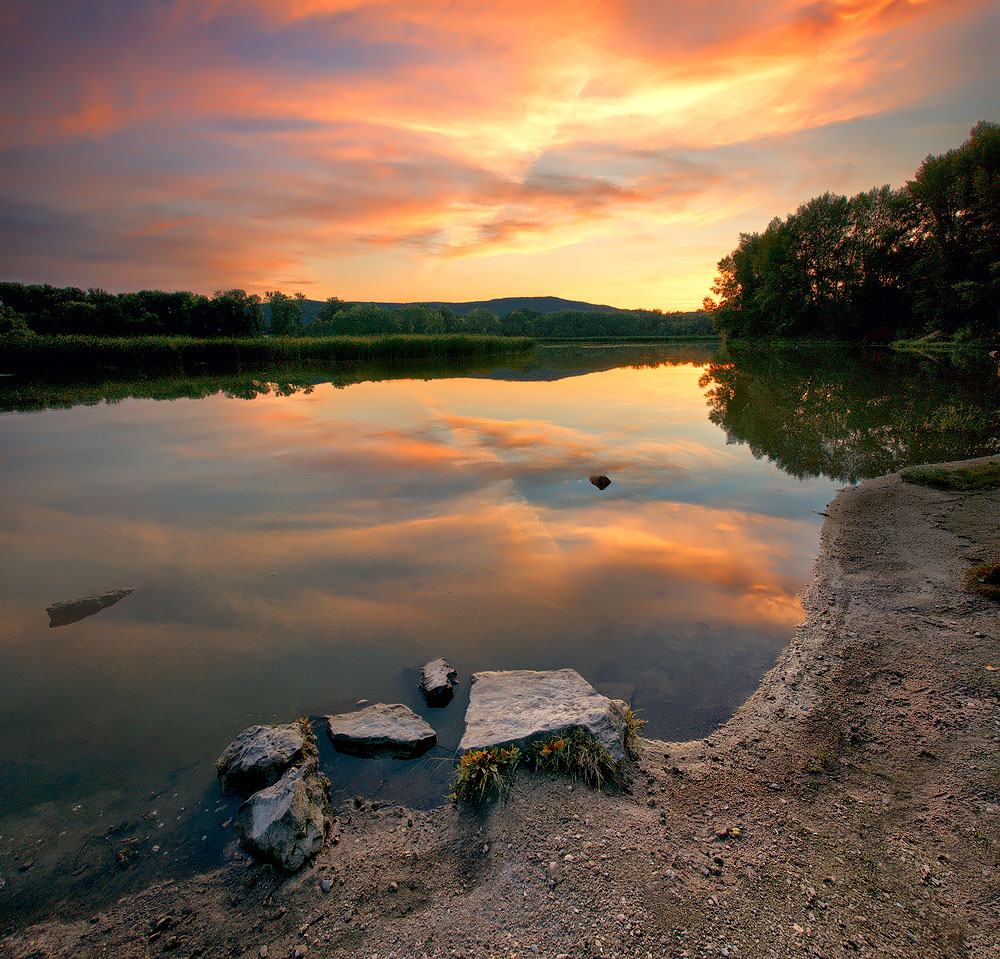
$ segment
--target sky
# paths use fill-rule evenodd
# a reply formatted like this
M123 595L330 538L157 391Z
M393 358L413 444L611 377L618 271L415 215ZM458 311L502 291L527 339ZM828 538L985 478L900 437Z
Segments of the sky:
M977 120L1000 120L1000 6L993 0L617 0L410 0L8 0L0 9L0 279L122 290L141 288L302 292L311 299L458 301L506 296L553 295L624 307L694 310L709 291L717 262L748 232L827 190L848 195L887 183L901 187L925 157L961 144Z

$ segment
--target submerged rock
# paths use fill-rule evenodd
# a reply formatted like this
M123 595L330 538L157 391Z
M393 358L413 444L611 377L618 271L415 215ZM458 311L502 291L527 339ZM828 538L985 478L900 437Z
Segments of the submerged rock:
M429 706L440 707L444 706L453 699L455 685L457 681L457 671L450 666L445 659L440 658L423 665L421 672L420 690Z
M246 795L277 782L289 767L314 759L318 756L315 737L307 721L302 720L285 725L257 725L247 728L225 749L216 762L217 771L224 787Z
M297 871L322 848L332 826L332 814L329 779L319 771L315 761L288 770L275 784L257 792L242 804L237 815L236 828L242 845L256 857L269 861L289 872Z
M600 490L602 491L611 485L611 479L605 475L601 474L602 475L593 475L589 477L589 481Z
M626 726L623 703L602 695L574 669L551 671L486 671L473 674L470 701L466 716L466 730L458 749L462 753L495 745L515 744L522 747L533 741L579 729L587 730L618 762L624 758Z
M335 748L339 751L356 755L370 756L380 752L388 752L399 758L409 758L422 754L434 746L437 740L436 733L425 721L405 705L377 703L352 713L340 714L327 717L327 730Z
M84 597L69 601L55 603L47 607L46 611L50 618L50 628L66 625L83 619L117 603L136 589L132 587L114 589L101 594Z

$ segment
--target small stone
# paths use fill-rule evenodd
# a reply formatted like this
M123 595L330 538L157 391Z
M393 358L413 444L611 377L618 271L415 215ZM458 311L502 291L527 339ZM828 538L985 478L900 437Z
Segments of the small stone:
M256 793L241 806L237 818L236 828L244 847L257 857L269 860L289 872L295 872L317 853L330 833L332 822L329 781L318 769L314 762L290 770L275 784Z
M262 944L259 948L258 955L261 959L265 959L268 954L268 948L266 944Z
M314 736L307 721L281 725L255 725L246 729L222 752L216 763L217 773L225 788L247 795L276 783L289 768L318 757Z
M390 893L394 893L398 892L399 887L397 882L393 881L389 885L389 889Z
M306 955L308 950L306 945L302 944L297 944L292 946L291 951L291 956L295 959L300 959Z
M454 686L457 680L457 672L443 657L425 664L422 668L419 687L428 706L440 708L448 704L454 696Z
M411 758L421 755L437 743L436 732L419 716L403 704L390 704L376 703L355 712L325 717L327 721L327 732L336 750L355 755L370 756L380 753L388 753L398 758Z
M589 476L590 483L602 491L608 487L611 483L610 478L603 474Z
M322 892L327 894L330 893L332 887L332 883L329 879L325 879L321 881L321 886Z

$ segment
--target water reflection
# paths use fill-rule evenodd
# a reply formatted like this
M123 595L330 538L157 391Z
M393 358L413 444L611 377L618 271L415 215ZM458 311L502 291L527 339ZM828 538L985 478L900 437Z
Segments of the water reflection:
M432 804L446 793L447 759L459 740L472 670L574 667L605 692L631 700L655 737L705 735L749 694L801 618L799 595L809 576L822 512L840 479L935 450L953 453L962 442L986 446L997 433L970 385L947 397L919 367L911 386L886 387L884 374L793 357L761 358L661 349L539 351L516 370L478 368L464 376L381 380L371 371L355 371L337 383L294 380L238 400L235 384L187 384L194 399L127 398L167 387L122 385L110 405L76 405L71 392L36 398L35 413L0 416L0 497L17 507L0 512L0 791L0 857L16 837L70 833L52 848L101 833L102 813L140 823L145 848L171 849L171 863L194 863L217 853L229 807L213 805L212 760L244 725L347 711L359 698L406 703L435 727L440 745L420 762L364 761L323 752L338 797L364 793ZM139 587L125 602L60 629L55 643L42 610L56 596L83 596L123 581ZM444 654L463 680L447 709L429 710L418 691L419 665ZM46 887L5 865L23 902L36 901ZM170 816L164 816L160 794L173 773ZM613 480L602 492L588 478L600 474ZM921 394L934 402L911 411Z
M797 478L824 475L848 483L896 471L910 465L987 455L1000 449L1000 385L985 354L969 353L922 356L883 350L856 351L843 347L757 348L750 346L734 349L709 365L700 384L708 390L710 417L734 441L747 444L756 457L766 457Z

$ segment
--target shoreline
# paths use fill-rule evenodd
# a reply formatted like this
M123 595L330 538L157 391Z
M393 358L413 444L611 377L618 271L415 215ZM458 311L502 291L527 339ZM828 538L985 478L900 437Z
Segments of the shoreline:
M223 867L191 879L160 882L84 919L65 921L54 917L0 938L0 952L16 956L230 956L289 956L296 945L314 956L801 956L1000 956L1000 670L1000 630L997 604L961 591L964 570L998 550L1000 491L956 493L903 484L895 473L842 491L831 503L804 608L808 615L761 684L729 721L705 739L673 744L643 739L629 792L605 794L522 773L508 800L479 812L458 807L421 811L374 803L337 806L334 839L304 871L288 879L251 862L232 845Z

